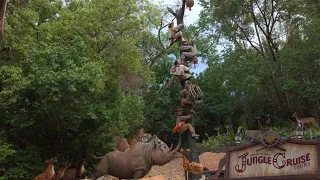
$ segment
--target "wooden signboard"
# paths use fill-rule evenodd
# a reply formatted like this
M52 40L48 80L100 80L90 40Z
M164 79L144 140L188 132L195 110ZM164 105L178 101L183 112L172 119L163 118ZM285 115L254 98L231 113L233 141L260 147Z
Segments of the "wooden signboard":
M320 161L320 140L296 140L292 139L282 143L278 143L275 147L266 147L260 143L254 143L241 146L226 148L225 164L224 179L244 180L259 179L306 179L310 180L315 179L320 179L319 163Z
M266 148L262 150L256 151L260 149L264 146L257 145L244 149L234 151L230 153L229 178L259 177L268 176L279 176L309 174L313 174L317 173L318 167L317 145L306 145L290 143L286 143L278 146L280 147L286 150L286 151L281 150L277 148Z

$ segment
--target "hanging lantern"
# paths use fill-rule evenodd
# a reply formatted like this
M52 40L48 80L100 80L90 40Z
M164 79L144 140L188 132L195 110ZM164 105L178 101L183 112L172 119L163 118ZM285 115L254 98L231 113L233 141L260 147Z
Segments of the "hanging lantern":
M186 5L189 9L191 12L191 9L194 5L194 0L186 0Z

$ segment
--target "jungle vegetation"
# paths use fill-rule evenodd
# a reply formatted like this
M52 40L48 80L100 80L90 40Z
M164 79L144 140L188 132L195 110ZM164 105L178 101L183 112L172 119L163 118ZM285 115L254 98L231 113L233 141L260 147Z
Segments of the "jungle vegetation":
M86 158L91 152L100 155L112 150L114 136L131 137L137 129L143 128L167 142L176 141L177 136L171 132L175 124L175 109L179 104L179 84L171 81L169 71L179 54L177 44L167 49L168 43L165 26L172 18L164 5L156 5L150 0L94 0L90 1L68 0L9 0L5 20L5 37L0 43L0 180L31 179L45 169L44 160L58 154L59 161L68 160L74 163L81 158ZM296 111L300 117L320 117L320 2L315 0L198 0L203 9L198 22L186 28L186 38L195 40L202 62L209 67L199 74L195 74L193 81L199 84L204 94L204 102L196 108L195 129L202 137L211 136L216 137L215 127L221 127L221 134L225 133L224 125L232 125L234 132L239 125L249 129L258 129L257 116L261 116L263 122L269 114L273 128L291 133L297 125L291 115ZM88 159L88 169L92 168L96 161ZM223 135L220 143L233 140ZM219 142L212 141L211 146Z

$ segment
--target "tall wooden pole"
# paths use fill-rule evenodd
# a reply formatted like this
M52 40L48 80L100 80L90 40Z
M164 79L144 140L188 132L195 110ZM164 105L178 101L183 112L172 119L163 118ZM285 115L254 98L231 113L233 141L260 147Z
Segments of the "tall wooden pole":
M186 132L182 134L182 141L181 148L185 150L186 149L190 149L190 154L189 152L188 160L191 162L198 162L199 164L199 159L197 151L196 140L191 138L193 137L192 136L190 131L186 131ZM175 12L170 8L168 8L168 11L175 16L177 23L177 25L184 23L184 16L186 0L183 0L182 5L182 6L179 10ZM188 180L197 180L201 179L201 175L188 172ZM194 128L195 126L194 121L191 119L190 118L189 122ZM178 45L180 46L182 45L181 38ZM180 31L184 34L184 29L183 27ZM180 57L181 55L183 51L180 51Z

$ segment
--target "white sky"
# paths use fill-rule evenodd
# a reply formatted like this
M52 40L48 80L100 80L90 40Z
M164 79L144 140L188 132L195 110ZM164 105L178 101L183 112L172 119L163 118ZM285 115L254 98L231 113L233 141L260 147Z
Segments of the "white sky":
M188 26L195 23L199 18L200 11L202 10L202 7L199 5L197 0L194 0L194 6L193 6L191 11L188 10L190 9L186 9L185 12L184 24L187 26ZM154 0L154 3L157 4L162 4L166 7L171 7L174 11L177 9L176 5L178 4L182 5L182 0ZM196 73L197 73L201 72L209 66L205 65L207 64L201 63L200 57L199 60L199 66L196 68L192 68L190 71ZM193 65L191 66L193 67ZM173 16L172 17L173 19Z
M199 15L201 10L202 10L202 7L198 4L198 0L194 0L194 6L193 6L191 11L188 9L185 10L185 15L184 24L187 26L194 23L195 22L199 19ZM154 4L159 4L159 3L164 5L168 7L168 6L172 8L174 10L178 9L175 7L178 3L178 1L181 6L182 4L182 0L152 0L156 3Z

